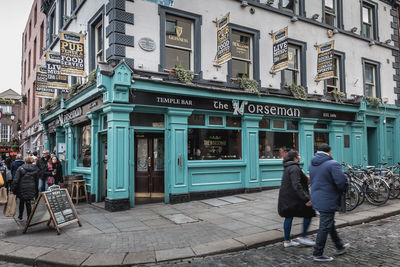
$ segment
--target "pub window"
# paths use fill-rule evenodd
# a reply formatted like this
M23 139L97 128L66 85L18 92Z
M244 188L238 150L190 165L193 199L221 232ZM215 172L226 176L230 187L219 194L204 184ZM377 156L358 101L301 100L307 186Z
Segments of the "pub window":
M300 78L299 57L299 48L294 46L289 46L288 51L288 68L282 71L283 73L284 86L290 86L294 83L295 84L299 84L300 82Z
M188 156L189 160L218 160L241 159L242 155L241 146L241 130L212 129L194 128L188 128Z
M320 132L316 131L315 133L314 131L314 154L317 150L318 146L325 143L325 144L329 144L329 133L327 132Z
M89 53L89 69L94 70L99 62L104 60L104 36L103 19L103 15L104 11L101 7L97 13L89 20L88 24L90 25L89 40L89 44L90 48Z
M78 126L78 158L77 163L78 167L91 167L91 142L92 144L91 137L91 127L90 122L86 123Z
M232 78L242 78L244 77L249 78L253 78L252 69L252 53L251 49L252 45L252 39L251 35L243 33L238 31L232 30L231 40L232 42Z
M366 2L363 2L362 9L362 35L367 38L374 39L375 39L375 6L367 4Z
M241 121L241 117L237 117L227 116L226 119L226 127L240 127L242 126Z
M259 157L262 159L274 159L283 158L287 152L293 149L298 151L298 132L272 131L259 131Z
M350 146L350 136L348 135L344 135L344 146L345 148L349 148Z
M165 32L165 68L170 70L176 67L182 67L188 70L193 70L193 27L194 23L193 20L186 19L181 17L170 15L166 15Z
M364 96L369 97L375 97L379 98L381 97L380 80L380 66L379 62L374 62L369 60L363 59L363 61L362 59L364 71L363 69L364 75Z
M209 116L209 125L218 126L222 126L223 124L223 117L219 116Z
M104 115L103 117L102 130L107 130L108 126L107 117L107 115Z
M287 130L298 130L298 123L299 122L295 121L288 120L287 122L286 120L287 126Z
M314 124L314 129L328 129L328 125L324 123L318 123Z
M294 0L280 0L280 5L281 9L282 9L289 12L296 13L297 7L296 2L298 1Z
M205 115L201 114L193 114L188 117L188 125L203 126L205 126Z
M324 13L324 17L325 21L324 22L329 25L336 27L337 25L337 0L325 0Z
M270 129L270 120L266 118L263 118L259 123L259 128L264 129Z
M131 113L131 126L144 127L150 127L163 128L164 126L164 116L163 114L143 113L133 112L135 113Z
M273 128L284 129L285 127L285 121L281 120L273 120Z
M335 87L337 90L338 91L342 91L340 84L340 75L339 64L339 60L338 56L335 55L333 58L333 69L334 75L333 77L326 80L326 91L329 93L333 91Z

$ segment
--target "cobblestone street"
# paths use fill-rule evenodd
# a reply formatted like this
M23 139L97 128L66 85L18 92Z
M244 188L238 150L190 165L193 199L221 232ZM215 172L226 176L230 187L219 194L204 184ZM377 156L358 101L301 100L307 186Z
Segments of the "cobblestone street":
M230 253L180 262L172 262L160 264L157 266L245 266L400 266L400 216L394 216L388 218L360 225L341 228L338 231L341 238L346 242L351 242L351 247L347 254L335 257L333 262L327 263L316 263L312 261L312 247L284 248L281 242L255 249L248 250L235 253ZM325 254L331 256L333 255L334 251L333 243L328 238ZM311 235L315 239L316 235Z

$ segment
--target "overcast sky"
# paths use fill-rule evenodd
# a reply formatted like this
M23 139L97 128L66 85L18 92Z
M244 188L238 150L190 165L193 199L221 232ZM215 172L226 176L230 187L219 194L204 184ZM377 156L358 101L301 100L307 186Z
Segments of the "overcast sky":
M14 0L12 1L0 0L0 32L1 36L0 41L0 56L1 60L0 67L0 92L4 91L10 88L21 94L20 76L21 74L21 55L22 35L34 0Z

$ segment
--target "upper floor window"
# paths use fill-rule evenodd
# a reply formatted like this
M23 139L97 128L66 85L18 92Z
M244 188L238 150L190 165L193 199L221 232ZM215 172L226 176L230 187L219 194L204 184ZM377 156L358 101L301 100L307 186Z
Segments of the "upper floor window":
M29 25L29 40L31 37L32 23L30 20Z
M24 50L26 50L27 44L27 35L25 32L24 37Z
M344 67L345 67L344 61L345 59L345 54L340 52L336 51L334 56L333 59L333 66L334 76L331 78L325 80L325 89L327 93L333 91L335 87L338 91L345 92L345 78L343 74L345 73Z
M36 60L37 52L36 54L37 44L37 40L35 37L33 45L33 67L37 66L36 65Z
M185 69L193 69L193 48L192 41L193 25L193 21L188 19L170 15L166 15L165 48L165 55L166 59L165 64L166 69L171 69L178 66L181 66Z
M289 65L288 63L288 68L282 71L283 79L284 86L289 86L293 83L295 84L299 84L300 82L300 77L299 56L300 50L298 47L294 46L289 46L288 51L288 59Z
M324 13L325 23L332 26L337 26L337 5L336 0L325 0Z
M103 25L101 20L95 27L95 43L96 61L96 66L98 62L103 60L103 42L104 44L103 37Z
M29 51L28 56L28 77L30 77L31 67L31 51Z
M366 59L362 59L364 76L364 96L369 97L374 97L379 98L381 97L380 84L380 66L379 62L371 61Z
M11 140L11 125L2 124L1 127L1 136L0 141L3 142L10 142Z
M12 106L10 105L0 105L0 109L1 109L3 114L11 114L12 112Z
M363 1L362 6L362 28L361 33L364 37L372 39L378 39L377 17L377 4L372 2L367 1Z
M39 53L41 57L43 53L44 35L44 23L43 21L40 27L40 40Z
M34 10L34 25L36 25L37 21L37 5L35 5Z
M251 35L232 30L231 41L232 39L232 78L239 78L246 77L248 78L253 76L252 69L252 37Z
M60 20L60 26L58 27L62 28L65 25L69 18L68 14L68 0L61 0L60 7L60 17L59 22Z
M71 15L75 10L76 8L80 6L80 2L81 4L82 0L71 0Z
M51 14L50 13L49 22L49 27L50 39L49 37L50 43L57 37L56 24L56 13L54 8Z
M90 28L89 37L89 43L90 47L89 52L89 67L90 71L96 68L97 64L104 59L104 33L103 22L104 10L102 7L93 17L88 23Z
M286 11L293 12L291 13L296 13L296 2L298 1L294 0L280 0L280 7Z

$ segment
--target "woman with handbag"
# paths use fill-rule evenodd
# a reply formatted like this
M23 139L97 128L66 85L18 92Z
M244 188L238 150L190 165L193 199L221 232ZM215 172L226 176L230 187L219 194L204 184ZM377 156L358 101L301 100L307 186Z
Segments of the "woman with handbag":
M311 218L315 216L315 212L312 208L308 185L309 178L303 172L299 164L300 160L300 156L297 151L291 150L285 156L283 161L284 171L280 188L278 202L278 212L280 216L285 218L284 223L284 247L297 246L301 244L311 246L315 245L315 242L306 237L311 222ZM290 235L293 217L300 217L304 218L303 223L303 231L300 237L295 241L290 239Z
M25 204L27 211L27 219L31 212L31 200L35 197L37 189L36 183L39 174L39 170L37 166L33 164L34 160L32 157L29 156L24 159L24 164L18 168L14 179L13 180L11 188L12 192L20 199L19 210L19 214L18 219L22 220L24 208Z
M56 156L52 156L49 162L50 163L49 167L49 171L53 172L52 173L53 180L53 184L59 185L58 184L63 182L63 175L62 166L60 162Z

